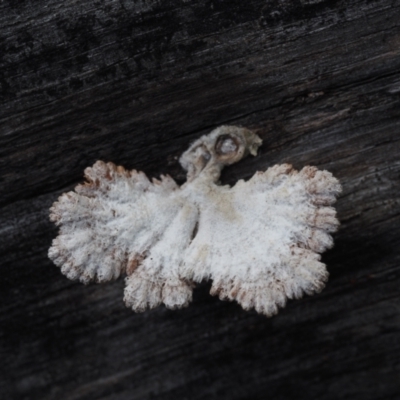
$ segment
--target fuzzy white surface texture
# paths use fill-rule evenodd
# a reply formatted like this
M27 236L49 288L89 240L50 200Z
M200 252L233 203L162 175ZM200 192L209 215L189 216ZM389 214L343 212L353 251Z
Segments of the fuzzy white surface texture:
M138 312L153 308L163 303L168 308L182 308L190 303L195 282L212 279L211 295L217 295L222 299L235 300L246 310L253 308L260 313L271 316L290 299L321 291L329 275L318 254L334 245L330 233L335 231L339 225L333 204L341 190L339 182L330 172L307 166L298 172L287 164L273 166L264 172L258 172L247 182L240 180L232 187L219 185L218 181L222 168L238 161L249 153L255 156L262 140L248 129L231 126L222 126L194 142L181 157L180 162L187 171L187 182L179 187L171 177L162 176L160 180L149 181L144 173L100 161L85 170L86 183L77 186L74 192L64 193L52 207L50 218L61 228L49 251L49 256L69 279L77 279L86 284L92 281L105 282L126 274L124 300L127 306Z

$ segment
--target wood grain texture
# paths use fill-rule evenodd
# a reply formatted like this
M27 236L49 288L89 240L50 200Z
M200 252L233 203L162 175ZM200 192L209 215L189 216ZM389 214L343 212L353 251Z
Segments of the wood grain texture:
M400 399L400 71L400 1L288 0L151 0L3 1L0 5L0 225L1 278L0 283L0 392L3 399L123 400L128 399L338 399ZM220 124L237 124L253 129L265 140L258 157L245 160L223 172L223 182L232 183L276 163L288 162L299 168L308 164L331 170L341 181L345 190L337 204L342 227L335 237L336 247L323 257L332 276L322 294L292 302L271 320L208 296L208 282L196 289L191 307L175 312L163 308L137 315L125 308L122 301L123 280L105 285L83 285L68 281L47 258L47 250L57 230L48 220L48 208L62 192L70 189L82 179L83 169L99 159L142 170L152 177L167 172L180 182L185 177L176 159L189 143Z

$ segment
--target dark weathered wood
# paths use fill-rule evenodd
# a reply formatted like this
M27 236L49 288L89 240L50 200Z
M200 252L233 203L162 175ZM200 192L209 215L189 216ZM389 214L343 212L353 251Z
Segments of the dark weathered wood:
M92 0L69 1L51 0L6 1L0 3L0 249L1 259L0 300L0 397L6 399L228 399L398 399L400 395L400 160L400 2L396 0L367 1L289 0L199 0L164 1ZM289 162L300 168L308 163L331 170L343 183L344 192L337 204L343 228L335 235L336 247L324 256L332 275L323 293L292 302L271 320L209 296L207 282L197 288L192 306L175 312L162 308L137 315L125 308L122 301L123 282L85 286L67 280L47 258L47 250L57 230L48 220L48 209L57 196L80 182L83 169L99 158L142 170L152 176L167 172L180 182L184 177L176 159L191 140L221 124L239 124L256 130L264 140L259 157L245 160L224 172L222 181L232 183L276 163Z

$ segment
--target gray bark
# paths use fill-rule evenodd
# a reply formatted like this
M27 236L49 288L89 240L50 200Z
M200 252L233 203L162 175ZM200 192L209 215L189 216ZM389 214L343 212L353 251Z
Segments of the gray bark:
M179 0L169 1L88 0L72 1L46 0L4 1L0 4L0 245L1 262L0 297L0 392L3 399L119 399L353 399L400 399L400 252L400 143L400 2L396 0L367 1L281 0ZM208 295L209 283L197 287L191 307L176 312L161 308L142 314L133 314L122 303L123 281L87 287L67 280L47 258L47 249L58 230L48 221L48 209L58 196L81 181L83 169L100 159L144 171L151 176L168 173L181 183L185 177L176 159L193 139L222 124L242 125L255 130L265 140L258 157L246 159L225 171L221 180L230 184L277 163L288 162L299 168L308 164L333 171L345 188L337 204L342 229L335 235L336 247L322 257L332 275L323 293L292 302L275 317L268 319Z

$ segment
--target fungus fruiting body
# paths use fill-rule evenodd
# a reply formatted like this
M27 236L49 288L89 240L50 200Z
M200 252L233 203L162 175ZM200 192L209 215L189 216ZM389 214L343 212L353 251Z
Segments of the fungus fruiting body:
M104 282L126 275L124 299L127 306L138 312L163 304L170 309L185 307L190 303L195 282L212 279L211 293L223 299L236 300L245 310L253 308L258 312L271 317L289 299L321 291L329 275L318 255L334 244L330 233L335 231L339 225L333 204L341 190L338 180L329 172L308 166L299 171L294 170L290 164L275 165L264 172L258 172L248 181L239 180L234 186L221 186L218 181L223 167L235 163L248 154L256 155L262 139L247 129L230 126L222 126L195 141L180 158L181 165L187 172L187 182L179 187L170 176L162 176L160 180L149 181L144 173L100 161L85 170L86 183L78 185L73 192L64 193L52 207L50 218L61 228L49 251L49 256L67 277L86 283L93 281Z

